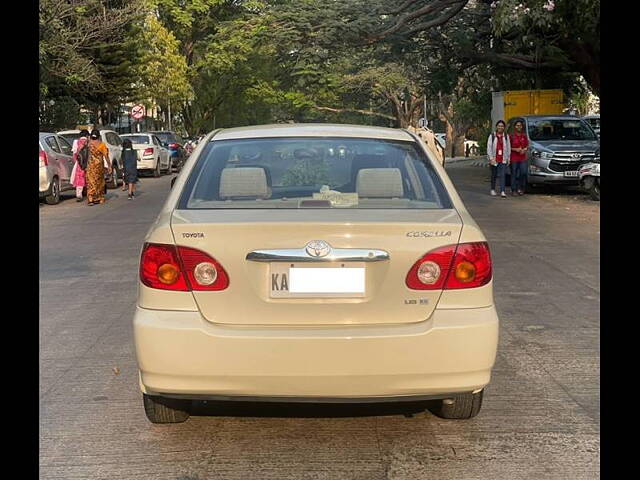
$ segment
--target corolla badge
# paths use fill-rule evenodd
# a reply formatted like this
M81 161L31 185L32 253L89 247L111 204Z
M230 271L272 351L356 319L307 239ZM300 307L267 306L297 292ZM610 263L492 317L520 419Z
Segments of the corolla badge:
M305 250L310 256L317 257L324 257L328 255L331 251L331 247L327 242L320 240L314 240L306 244Z

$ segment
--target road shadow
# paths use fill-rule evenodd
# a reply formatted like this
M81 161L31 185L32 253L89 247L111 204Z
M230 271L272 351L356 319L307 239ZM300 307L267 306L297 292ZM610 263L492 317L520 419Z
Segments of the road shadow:
M410 416L424 412L428 405L427 401L415 402L371 403L299 403L277 402L250 402L228 401L193 401L191 408L191 416L230 417L288 418L336 418L401 415Z

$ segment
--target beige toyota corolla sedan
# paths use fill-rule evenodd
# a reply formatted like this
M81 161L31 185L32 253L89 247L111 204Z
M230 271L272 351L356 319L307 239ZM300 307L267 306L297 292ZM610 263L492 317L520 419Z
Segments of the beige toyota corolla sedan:
M336 402L422 401L433 413L444 418L471 418L479 412L496 354L499 321L493 302L491 257L485 237L470 216L441 165L431 157L416 137L404 130L347 125L293 124L222 129L210 133L198 146L180 173L158 218L147 234L140 259L138 303L134 318L135 341L145 410L150 422L166 423L186 421L193 400Z

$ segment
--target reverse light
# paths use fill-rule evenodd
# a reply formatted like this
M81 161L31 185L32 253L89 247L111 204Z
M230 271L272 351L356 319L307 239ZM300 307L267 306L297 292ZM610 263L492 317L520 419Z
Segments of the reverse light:
M229 278L222 265L209 255L199 250L188 247L178 246L179 255L191 290L196 291L217 291L226 289L229 285Z
M200 262L194 269L194 277L197 283L201 285L206 286L213 284L217 278L217 271L215 265L209 262Z
M427 253L413 265L406 277L406 284L410 289L419 290L459 289L479 287L488 284L492 277L492 271L490 254L487 242L473 242L447 246L439 248Z

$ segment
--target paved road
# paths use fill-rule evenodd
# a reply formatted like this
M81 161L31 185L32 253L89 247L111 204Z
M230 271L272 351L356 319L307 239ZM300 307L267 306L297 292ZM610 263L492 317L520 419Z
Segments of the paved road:
M447 167L465 202L490 241L494 260L496 301L502 324L497 362L480 416L468 421L445 421L419 410L409 419L399 407L283 406L203 406L201 411L213 416L193 416L184 424L166 426L147 423L141 404L132 339L131 318L135 303L138 253L144 234L158 211L169 188L169 177L144 178L138 199L129 202L121 192L111 191L107 205L92 207L76 204L69 194L60 205L40 207L40 473L42 479L160 479L185 480L266 478L345 479L599 479L599 204L578 193L540 194L504 199L489 197L486 182L488 170L462 162Z

